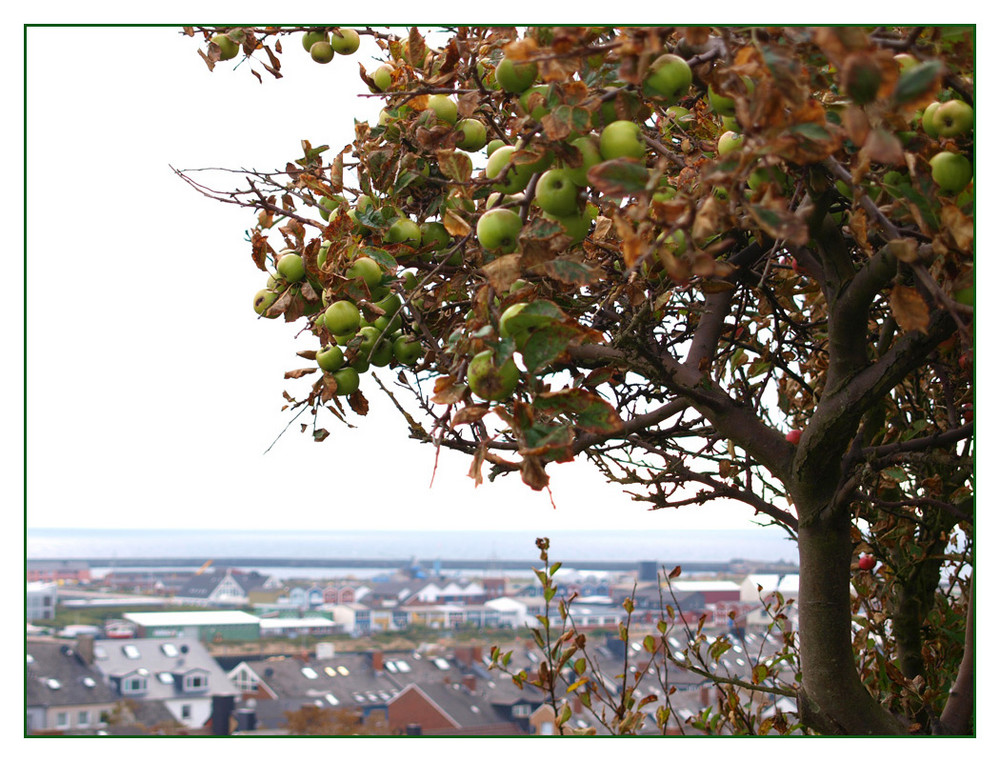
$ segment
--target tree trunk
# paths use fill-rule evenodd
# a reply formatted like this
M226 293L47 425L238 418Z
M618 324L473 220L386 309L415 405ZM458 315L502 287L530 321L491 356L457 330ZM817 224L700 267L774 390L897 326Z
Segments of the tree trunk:
M850 565L852 554L849 516L840 511L831 519L826 511L814 513L810 521L799 527L798 543L800 556L799 623L802 690L799 699L800 716L807 727L828 734L871 735L893 735L906 733L906 727L874 700L860 681L852 645L850 587Z

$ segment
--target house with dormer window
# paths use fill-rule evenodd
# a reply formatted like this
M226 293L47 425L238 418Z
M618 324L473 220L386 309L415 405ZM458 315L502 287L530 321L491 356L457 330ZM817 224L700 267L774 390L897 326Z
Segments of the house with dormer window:
M92 733L106 727L108 718L119 698L111 688L103 682L100 674L84 661L75 648L65 643L29 639L26 644L26 716L28 733L57 732L68 734Z
M175 595L176 602L203 605L218 605L241 606L247 605L249 601L249 591L260 588L270 589L280 587L280 583L272 577L255 572L244 572L229 569L220 571L213 571L194 575Z
M137 702L160 701L178 722L190 728L202 727L211 717L213 696L234 696L239 693L204 646L195 638L138 638L127 641L113 640L81 641L76 648L101 676L105 684L121 697Z

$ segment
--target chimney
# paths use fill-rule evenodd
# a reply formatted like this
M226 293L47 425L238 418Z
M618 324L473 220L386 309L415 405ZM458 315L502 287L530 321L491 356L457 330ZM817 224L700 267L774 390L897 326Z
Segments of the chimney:
M94 659L94 638L90 635L81 635L77 637L76 648L76 652L83 663L89 665L93 663Z
M256 702L251 699L243 706L236 710L236 727L237 731L252 731L256 729L257 725L256 710L255 712Z
M382 650L372 651L371 659L372 661L372 669L379 674L384 671L383 654Z
M216 695L212 697L211 730L212 735L219 736L225 736L230 734L230 721L235 703L235 697L231 695Z
M456 646L454 649L454 659L460 664L464 666L469 666L471 663L472 652L470 647L466 646Z
M476 676L472 674L467 674L462 676L462 684L470 693L474 693L476 689Z
M482 645L472 645L472 658L475 663L482 663L483 656L483 652Z

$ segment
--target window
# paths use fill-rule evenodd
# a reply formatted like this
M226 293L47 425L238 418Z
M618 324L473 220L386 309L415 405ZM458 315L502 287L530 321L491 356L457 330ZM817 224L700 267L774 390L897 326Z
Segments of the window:
M187 704L181 705L181 718L185 720L191 719L192 714L192 710L191 705Z
M528 717L531 713L531 709L530 705L526 704L515 704L512 708L512 715L515 717Z
M126 658L131 659L140 659L140 653L138 649L133 645L126 645L122 647L122 651Z
M125 679L122 683L122 692L125 694L135 694L145 692L148 687L148 682L146 677L140 676L136 676Z
M82 710L78 712L77 721L77 727L85 727L89 726L90 722L90 712L86 710Z
M69 728L69 717L68 712L62 711L64 712L58 712L56 716L56 728Z
M199 673L186 675L184 679L184 690L189 691L206 689L208 686L208 682L207 675Z
M179 652L176 646L172 643L167 643L161 644L161 650L166 657L175 658L179 656Z

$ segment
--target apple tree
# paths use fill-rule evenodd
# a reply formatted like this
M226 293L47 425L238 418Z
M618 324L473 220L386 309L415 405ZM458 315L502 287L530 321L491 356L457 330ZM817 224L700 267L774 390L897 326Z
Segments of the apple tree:
M376 123L356 122L354 143L337 152L303 139L303 153L277 172L246 172L246 187L214 191L180 173L207 195L254 210L250 259L267 277L253 303L259 316L297 322L315 337L315 350L302 353L312 365L285 374L306 386L286 394L289 408L341 418L366 414L371 392L387 394L416 439L469 454L473 480L515 473L535 490L546 489L549 471L580 456L653 509L710 510L713 499L739 500L761 519L783 526L798 544L800 568L797 693L800 721L813 732L846 734L969 733L972 729L973 347L974 59L970 27L584 27L343 30L331 27L187 28L211 69L228 59L281 76L281 55L310 55L320 63L355 52L357 37L376 41L381 61L357 61L361 94L385 103Z

